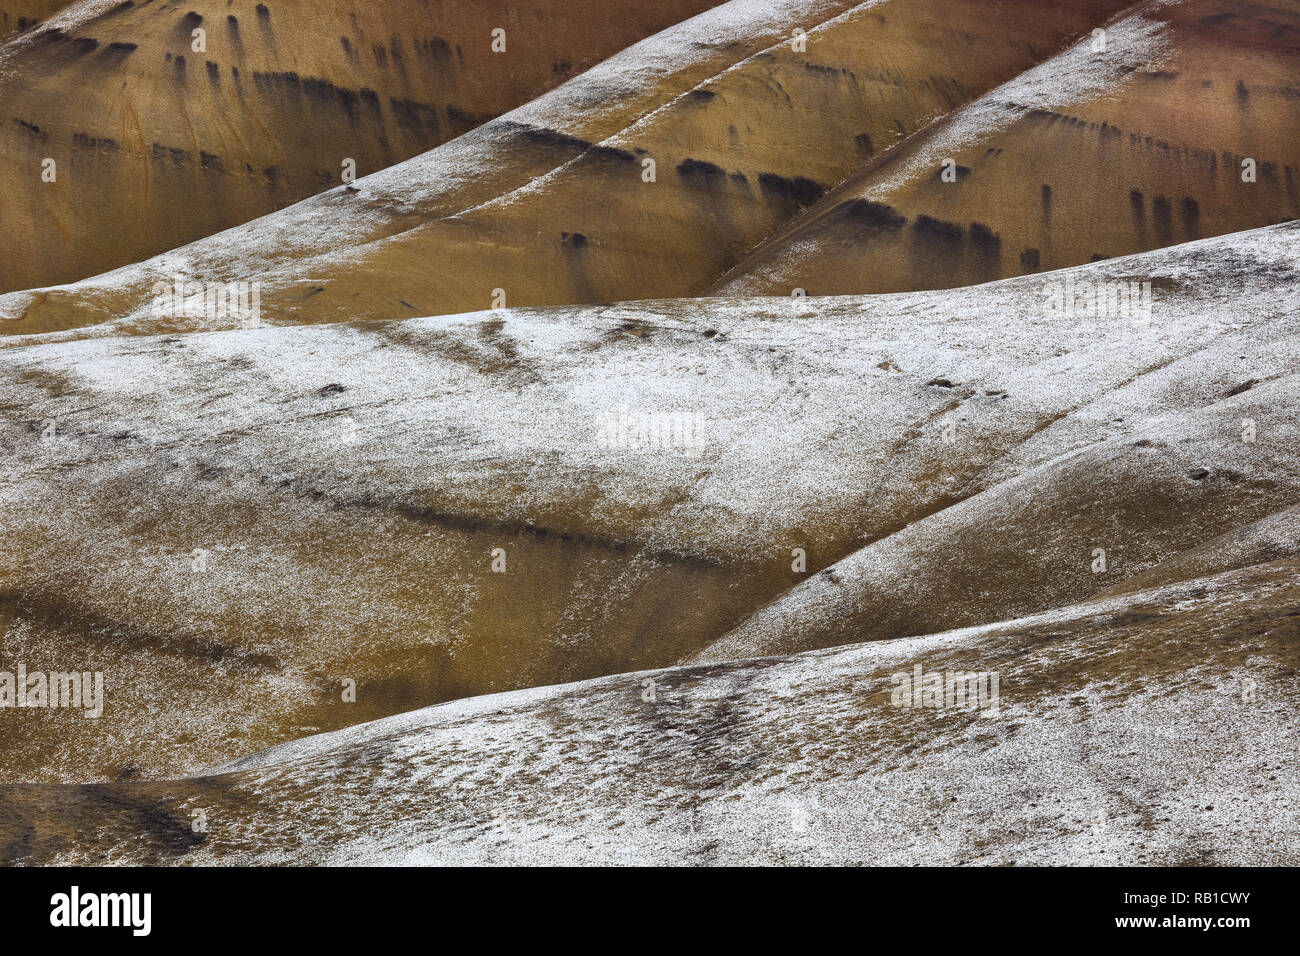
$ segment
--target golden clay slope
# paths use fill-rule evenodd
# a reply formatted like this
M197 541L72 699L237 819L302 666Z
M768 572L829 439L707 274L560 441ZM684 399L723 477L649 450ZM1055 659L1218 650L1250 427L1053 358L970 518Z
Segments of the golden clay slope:
M51 14L69 5L68 0L0 0L0 41L15 34L31 28Z
M1040 279L1028 277L956 292L834 299L670 300L607 307L487 312L453 317L58 342L0 351L0 603L7 659L38 669L103 670L110 696L100 721L43 709L6 712L30 746L3 751L0 780L58 781L180 776L274 743L453 698L668 665L696 654L716 659L903 637L1030 614L1137 585L1149 587L1295 555L1300 545L1297 289L1298 227L1281 226L1074 269L1076 281L1149 280L1156 292L1150 323L1043 314ZM664 448L639 435L639 415L692 428ZM341 699L345 680L357 682L356 703Z
M510 305L564 304L698 293L769 233L867 160L959 105L1043 60L1124 4L1115 0L1043 4L1040 0L907 0L791 2L736 0L642 43L518 111L423 156L274 216L79 288L25 293L0 304L12 333L47 331L148 312L153 283L184 267L191 277L262 280L262 307L270 321L332 321L450 313L487 307L499 288ZM789 39L796 29L806 29L806 51ZM655 182L644 182L647 159L655 163Z
M1294 865L1300 861L1300 775L1294 753L1300 710L1295 674L1300 661L1300 564L1292 559L971 630L785 657L645 672L456 702L287 744L195 778L70 786L12 785L0 788L0 861L11 864L492 863L1019 865ZM918 666L929 672L989 670L1000 674L997 710L940 710L892 706L898 679ZM191 826L199 810L213 823L204 833Z
M1105 51L1095 51L1091 40L935 125L853 176L809 213L756 251L714 288L715 294L787 294L798 286L811 294L872 293L956 286L1068 266L1300 217L1300 1L1274 0L1244 4L1222 0L1157 1L1140 5L1106 30ZM1254 160L1254 182L1243 182L1243 159ZM955 162L954 181L943 180L944 160ZM1135 61L1127 52L1142 47L1150 55Z
M275 210L341 182L345 158L361 176L430 149L536 96L635 41L710 7L716 0L658 0L650 4L605 0L474 0L386 0L320 3L313 0L121 0L84 0L0 49L0 286L4 291L71 281L138 260ZM492 52L493 29L505 29L506 52ZM46 157L57 162L55 183L41 179ZM195 29L205 31L203 52L195 52Z

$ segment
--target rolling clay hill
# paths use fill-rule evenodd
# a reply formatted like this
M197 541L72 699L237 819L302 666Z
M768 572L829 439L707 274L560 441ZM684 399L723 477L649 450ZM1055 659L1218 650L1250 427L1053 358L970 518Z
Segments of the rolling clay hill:
M0 723L0 864L565 863L1300 864L1300 692L1300 226L1294 193L1300 0L741 0L694 2L382 0L329 6L297 0L90 0L41 11L0 0L19 31L0 44Z
M475 0L381 0L322 4L305 0L116 0L85 0L67 4L9 4L2 10L17 27L63 8L0 49L0 292L72 281L141 259L271 212L305 197L417 155L520 105L630 44L711 6L711 0L657 0L653 3L623 3L616 0Z
M866 3L733 0L650 38L506 116L413 159L252 223L78 286L23 292L0 301L4 332L51 331L106 321L158 330L151 307L153 285L182 271L194 281L259 280L263 315L270 322L313 322L444 314L498 305L548 305L697 294L765 237L864 163L961 104L1031 68L1123 5L1112 0L1045 4L1037 0L883 0Z
M934 124L850 177L807 214L760 247L713 288L713 294L788 294L795 287L813 294L874 293L950 287L1065 267L1300 217L1300 21L1300 3L1289 0L1242 4L1220 0L1156 0L1135 7L1081 44Z
M98 721L38 710L14 712L32 746L4 752L0 770L8 781L108 780L188 774L268 745L453 698L672 665L796 652L867 640L892 640L1034 614L1134 587L1152 588L1296 556L1300 489L1296 267L1300 228L1279 226L1072 269L1072 282L1151 282L1150 321L1045 315L1038 277L904 296L810 299L669 300L621 305L58 342L0 352L1 572L5 651L34 670L83 659L110 677L110 710Z

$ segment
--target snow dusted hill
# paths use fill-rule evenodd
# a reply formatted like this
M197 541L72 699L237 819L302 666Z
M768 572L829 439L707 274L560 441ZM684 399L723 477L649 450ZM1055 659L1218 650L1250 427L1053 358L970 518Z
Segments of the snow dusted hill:
M0 823L10 835L0 849L7 863L445 863L1256 864L1295 865L1300 859L1300 775L1297 764L1300 564L1292 559L981 628L784 657L638 673L455 702L287 744L199 777L175 781L0 788ZM919 665L926 674L976 671L997 676L996 708L902 707L899 690Z
M826 299L683 300L346 324L54 342L0 351L0 616L8 661L105 672L107 707L98 722L47 710L11 712L31 744L0 756L2 779L54 782L183 776L271 744L454 698L671 665L696 655L711 661L901 638L1034 614L1135 586L1154 587L1295 556L1300 464L1296 395L1298 227L1287 225L955 292ZM1150 319L1050 312L1053 283L1151 282Z
M612 0L354 3L85 0L65 5L0 0L2 35L0 55L0 289L47 283L202 239L76 283L0 296L0 864L467 863L1300 863L1300 235L1295 127L1300 0L668 0L608 22ZM322 188L357 143L361 170L413 158L220 233L213 231ZM261 319L193 307L230 284ZM499 16L508 28L509 64L486 44ZM46 155L59 155L59 178L30 187ZM210 48L177 55L202 22ZM172 281L191 298L158 309Z

